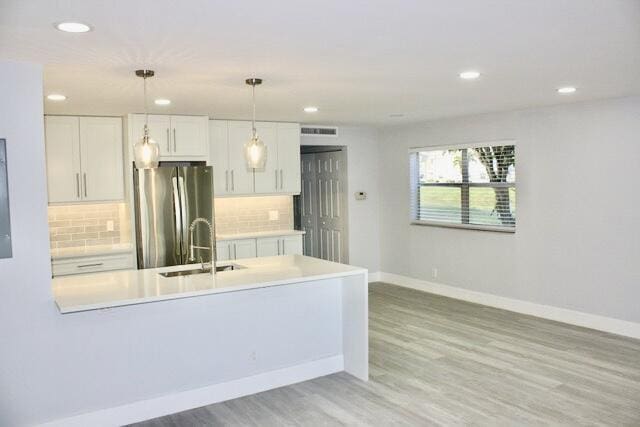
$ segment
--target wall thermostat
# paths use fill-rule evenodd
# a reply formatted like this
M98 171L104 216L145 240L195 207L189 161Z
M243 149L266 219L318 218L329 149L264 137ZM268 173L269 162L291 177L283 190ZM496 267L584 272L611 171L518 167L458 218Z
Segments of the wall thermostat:
M355 199L358 200L365 200L367 197L367 193L363 191L357 191L359 192L355 192Z

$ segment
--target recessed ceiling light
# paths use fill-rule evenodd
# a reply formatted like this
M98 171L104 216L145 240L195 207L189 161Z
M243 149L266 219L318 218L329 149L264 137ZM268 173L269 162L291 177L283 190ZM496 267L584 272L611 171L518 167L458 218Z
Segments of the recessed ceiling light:
M481 74L477 71L470 70L470 71L461 72L458 76L462 79L469 80L477 79L480 75Z
M561 94L570 94L576 92L577 89L574 87L568 86L566 87L562 87L557 89L557 92Z
M161 106L165 106L171 104L171 101L168 99L157 99L153 102L157 105Z
M48 100L55 101L62 101L66 100L66 96L61 94L49 94L47 97Z
M310 113L313 113L318 112L318 108L314 106L308 106L308 107L303 108L304 112Z
M83 23L77 22L62 22L54 24L57 29L64 32L75 33L83 33L91 31L92 28L88 25Z

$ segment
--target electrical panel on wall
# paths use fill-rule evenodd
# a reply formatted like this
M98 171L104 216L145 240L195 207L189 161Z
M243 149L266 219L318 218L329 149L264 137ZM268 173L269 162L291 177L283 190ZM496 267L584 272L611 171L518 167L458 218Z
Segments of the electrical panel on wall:
M12 256L11 237L10 219L9 210L8 176L7 171L6 140L0 138L0 258L9 258Z

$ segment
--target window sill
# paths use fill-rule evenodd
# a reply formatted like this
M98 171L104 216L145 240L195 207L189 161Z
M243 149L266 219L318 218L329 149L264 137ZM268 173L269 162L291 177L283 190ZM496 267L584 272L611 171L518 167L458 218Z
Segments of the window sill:
M466 229L480 231L487 231L514 234L516 230L515 227L511 228L504 227L498 226L493 226L470 224L466 224L446 223L442 222L430 221L413 220L410 224L412 225L429 226L448 228Z

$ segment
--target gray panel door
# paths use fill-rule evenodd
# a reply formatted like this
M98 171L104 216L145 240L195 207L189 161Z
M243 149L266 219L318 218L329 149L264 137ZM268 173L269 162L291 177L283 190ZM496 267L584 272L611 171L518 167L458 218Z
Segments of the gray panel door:
M318 223L317 202L316 179L316 169L315 154L301 154L301 191L299 207L300 211L300 227L305 233L303 236L303 254L308 256L319 257L318 236Z
M6 142L4 139L0 139L0 258L10 258L12 255L11 236L10 217L9 203L8 182L7 162L6 151Z
M338 152L316 153L316 173L318 209L319 217L318 225L319 237L319 257L330 261L348 263L348 253L346 245L346 230L347 222L345 204L345 193L346 177L344 173L345 163L345 156L343 151Z
M182 222L180 211L179 182L176 167L160 167L155 169L135 170L134 175L136 222L137 254L139 268L152 268L182 264L182 243L180 237Z
M191 263L189 250L191 242L189 228L195 218L204 218L213 225L213 168L205 166L178 167L178 187L183 220L181 232L181 243L183 264ZM210 262L212 256L209 249L202 249L211 247L209 228L203 223L197 223L194 230L193 242L195 246L200 247L194 249L195 262Z

